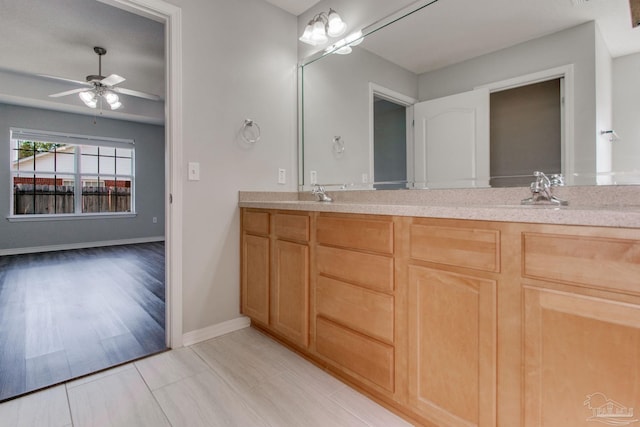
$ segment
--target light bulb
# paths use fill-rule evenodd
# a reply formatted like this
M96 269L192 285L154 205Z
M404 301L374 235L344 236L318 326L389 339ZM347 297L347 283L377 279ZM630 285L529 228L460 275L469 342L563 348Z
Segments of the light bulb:
M308 44L315 45L315 43L312 39L313 27L313 21L310 21L306 26L303 35L298 39L301 41Z
M324 24L321 19L317 19L314 24L312 33L311 38L316 44L325 43L328 39L325 32L325 28Z
M80 92L79 95L80 99L86 104L89 105L92 101L95 105L96 99L95 92L91 91L83 91L85 92Z
M118 101L117 101L113 103L109 103L110 106L112 110L115 110L121 107L122 105L122 103Z
M347 26L337 13L331 8L328 15L328 23L327 34L332 37L337 37L341 35L345 32Z
M113 104L118 102L119 101L119 97L115 93L110 91L106 91L103 95L106 100L109 104Z
M97 101L94 99L95 100L85 101L85 103L88 107L93 108L95 109L97 106Z

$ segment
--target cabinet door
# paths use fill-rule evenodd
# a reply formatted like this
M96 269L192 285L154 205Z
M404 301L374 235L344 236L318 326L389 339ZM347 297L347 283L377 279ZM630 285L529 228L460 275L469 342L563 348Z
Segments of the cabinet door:
M268 237L245 234L243 238L242 281L242 312L253 320L268 325L269 317L269 239Z
M408 301L409 336L408 343L408 365L409 399L414 409L437 425L456 426L496 426L496 281L418 266L409 266Z
M308 346L308 334L309 312L308 305L309 283L309 249L307 245L277 240L276 239L274 251L274 277L272 285L271 322L272 328L302 347Z
M640 407L640 306L636 305L576 294L531 287L525 287L524 345L525 367L523 380L524 386L524 418L526 427L551 427L607 425L635 425L640 422L640 417L637 412Z

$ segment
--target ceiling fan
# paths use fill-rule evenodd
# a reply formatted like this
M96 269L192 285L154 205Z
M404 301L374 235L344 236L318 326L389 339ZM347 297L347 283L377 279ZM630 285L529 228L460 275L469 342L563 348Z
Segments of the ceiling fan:
M86 87L66 91L49 95L51 97L60 97L78 93L81 100L90 108L96 108L100 100L105 100L112 110L119 109L122 105L117 94L122 94L157 101L162 99L157 95L119 87L116 86L125 81L125 78L116 74L112 74L106 77L102 76L101 58L107 53L107 49L100 47L94 47L93 50L98 56L98 75L87 75L85 82L50 76L43 76L46 77L61 80L81 85Z

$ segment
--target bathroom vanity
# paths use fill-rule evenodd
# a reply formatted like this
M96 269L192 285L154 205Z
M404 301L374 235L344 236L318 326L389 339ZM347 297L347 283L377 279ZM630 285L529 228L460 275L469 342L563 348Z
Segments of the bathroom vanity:
M416 424L440 426L588 426L595 420L635 421L633 408L640 408L640 210L636 208L529 208L512 205L413 204L405 202L339 201L327 204L304 200L281 200L257 193L241 195L242 311L256 327Z

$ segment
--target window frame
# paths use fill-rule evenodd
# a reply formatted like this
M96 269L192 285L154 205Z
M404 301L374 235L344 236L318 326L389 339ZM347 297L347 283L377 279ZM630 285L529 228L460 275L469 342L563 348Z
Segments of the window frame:
M10 179L9 192L9 214L6 218L10 221L26 221L74 219L104 217L115 217L119 218L136 216L136 199L135 140L63 133L17 128L11 127L10 131L9 146L9 175ZM74 205L73 212L65 213L43 213L21 214L15 212L15 204L14 177L26 174L49 176L55 178L59 176L63 179L72 177L74 182ZM59 171L37 170L34 163L33 171L14 170L14 149L18 150L18 141L27 141L51 143L60 143L74 147L73 172ZM116 212L83 212L83 179L96 176L99 181L115 180L116 189L118 181L130 181L130 206L128 211ZM82 151L82 146L93 146L98 147L97 159L99 164L100 159L106 158L114 160L114 172L101 175L99 169L95 171L83 171L81 167ZM117 173L118 149L129 149L131 166L130 174ZM100 148L115 149L113 155L100 155Z

